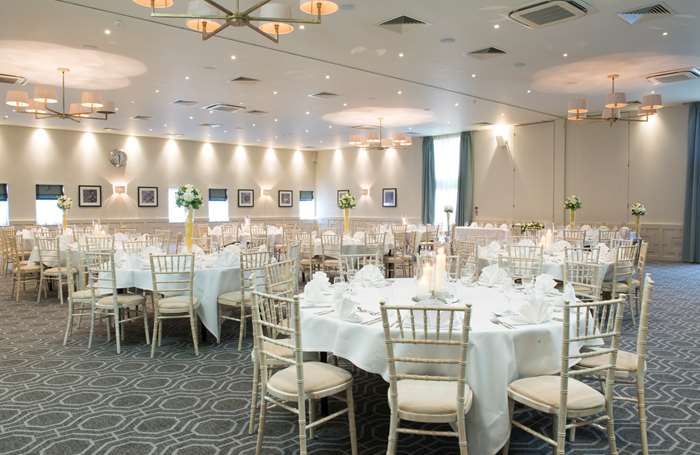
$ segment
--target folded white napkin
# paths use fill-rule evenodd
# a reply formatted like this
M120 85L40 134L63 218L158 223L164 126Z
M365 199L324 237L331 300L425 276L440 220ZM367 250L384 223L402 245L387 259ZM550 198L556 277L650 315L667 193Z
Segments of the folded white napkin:
M487 246L483 247L479 246L479 256L489 259L495 259L499 254L501 250L500 242L495 241L491 241Z
M477 222L475 221L473 222L468 226L471 227L475 228L479 226Z
M551 320L552 314L552 305L550 300L543 298L536 293L530 293L520 306L516 310L516 314L511 317L512 321L517 322L529 324L538 324Z
M596 246L599 248L599 262L615 262L615 252L610 250L610 249L605 243L600 243Z
M500 229L504 230L508 230L509 229L508 225L504 223L500 225Z
M556 288L556 284L557 284L552 275L548 274L542 274L536 277L534 287L535 293L544 296L549 296L556 295L560 294Z
M518 242L518 246L535 246L535 244L533 240L529 239L522 239Z
M307 283L304 289L304 302L307 304L313 304L325 301L328 299L330 288L330 284L327 275L323 272L315 272L311 281Z
M347 293L338 301L336 305L336 313L339 319L350 322L362 322L362 318L358 312L357 308L359 304L351 299Z
M366 265L360 270L356 274L355 278L360 285L364 287L381 287L385 285L385 281L384 276L381 271L377 266L370 264L371 265Z
M571 244L567 241L563 240L557 240L559 241L554 242L550 250L552 254L563 254L565 249L567 248L571 248Z
M506 271L506 270L500 268L498 265L494 264L486 267L482 270L479 279L479 284L485 286L496 286L505 283L509 282L511 279Z
M492 229L494 227L492 223L487 223L484 227L487 229Z

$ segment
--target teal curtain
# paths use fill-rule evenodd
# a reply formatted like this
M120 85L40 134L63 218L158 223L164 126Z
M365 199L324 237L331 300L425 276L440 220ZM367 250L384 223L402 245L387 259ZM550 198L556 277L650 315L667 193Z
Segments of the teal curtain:
M424 224L433 224L434 220L434 212L436 185L435 174L434 151L434 146L433 137L424 137L422 145L423 163L423 177L422 182L423 196L422 219Z
M460 138L460 155L458 185L458 195L456 213L456 225L462 226L471 222L473 203L474 162L473 157L471 139L471 132L462 132Z
M688 155L684 225L683 252L683 258L684 262L700 263L700 101L690 104L689 113Z

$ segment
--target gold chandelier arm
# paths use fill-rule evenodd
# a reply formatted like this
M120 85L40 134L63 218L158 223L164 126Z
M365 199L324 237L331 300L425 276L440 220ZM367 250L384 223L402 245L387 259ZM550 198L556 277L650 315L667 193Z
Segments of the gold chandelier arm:
M216 8L230 16L234 15L234 13L225 7L221 5L217 2L213 0L203 0L207 3L213 7Z
M225 23L211 32L207 32L205 27L201 32L202 36L202 40L207 40L216 35L231 25L231 23L228 19Z
M279 43L279 36L276 37L261 30L257 27L256 27L247 21L246 25L253 30L272 41L277 44Z
M317 25L321 24L321 19L309 19L287 18L268 17L256 16L247 16L245 19L249 21L256 22L270 22L293 23L302 24Z
M263 6L270 2L272 0L261 0L256 4L252 6L240 13L243 16L247 16L251 14L254 11L261 8Z
M217 14L209 15L197 15L187 14L167 13L163 13L157 12L151 14L151 17L160 18L188 19L214 20L228 20L233 17L235 18L237 16L236 14L228 15L215 15Z

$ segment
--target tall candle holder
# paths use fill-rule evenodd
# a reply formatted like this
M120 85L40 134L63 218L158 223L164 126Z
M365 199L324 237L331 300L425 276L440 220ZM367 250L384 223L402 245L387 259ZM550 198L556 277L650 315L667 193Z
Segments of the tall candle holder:
M417 302L436 301L447 304L452 295L446 290L446 256L442 248L437 254L433 251L422 251L418 257L418 261L416 269L417 293L413 300Z

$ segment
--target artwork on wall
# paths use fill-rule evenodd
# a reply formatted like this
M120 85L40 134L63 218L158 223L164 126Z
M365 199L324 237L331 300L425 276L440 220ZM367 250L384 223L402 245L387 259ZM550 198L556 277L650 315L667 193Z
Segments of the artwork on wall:
M382 191L382 207L390 207L394 208L397 207L397 188L384 188Z
M293 207L293 191L289 190L278 190L278 207L290 208Z
M79 196L78 200L79 204L79 207L102 207L102 187L99 185L79 185L78 188Z
M238 189L238 207L250 208L254 207L254 189Z
M350 194L350 190L346 189L344 190L337 190L337 204L340 208L340 200L342 196L346 194Z
M158 187L137 187L138 195L138 207L158 207Z

